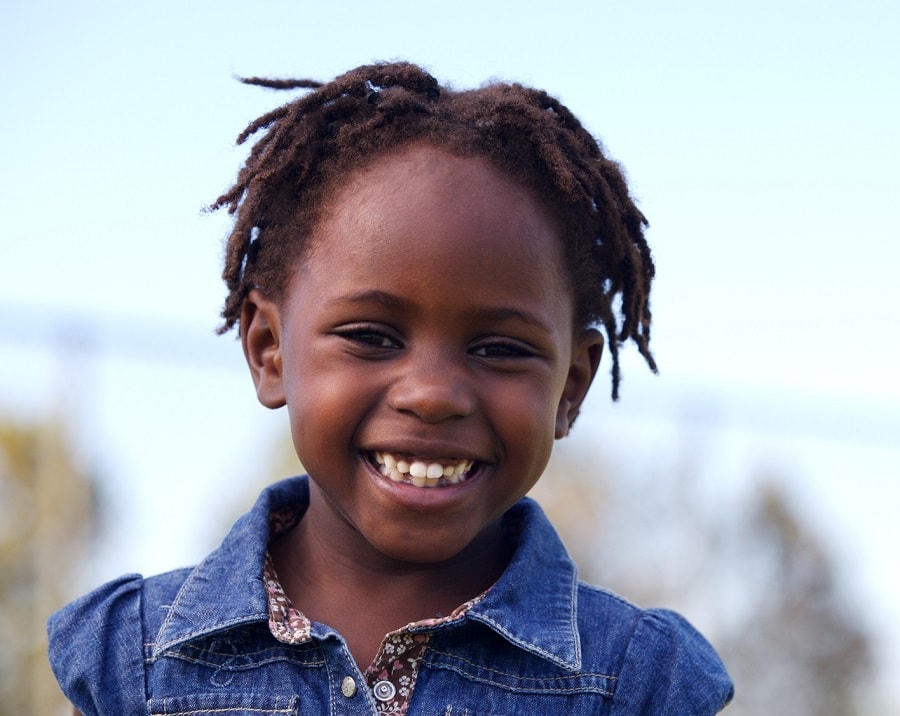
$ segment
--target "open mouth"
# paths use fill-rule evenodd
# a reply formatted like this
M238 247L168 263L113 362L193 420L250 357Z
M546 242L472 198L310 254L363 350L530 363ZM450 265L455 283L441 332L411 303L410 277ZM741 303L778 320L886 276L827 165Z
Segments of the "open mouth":
M420 458L386 452L372 452L369 459L381 474L393 481L421 487L437 487L455 485L465 481L475 472L474 461L467 459L454 459L440 460Z

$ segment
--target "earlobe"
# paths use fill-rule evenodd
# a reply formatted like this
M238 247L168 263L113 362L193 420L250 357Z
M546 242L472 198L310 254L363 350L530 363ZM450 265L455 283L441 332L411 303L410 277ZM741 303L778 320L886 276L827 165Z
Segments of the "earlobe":
M565 387L557 411L555 430L555 438L560 439L567 435L578 414L582 403L597 372L604 345L603 335L595 329L587 329L574 341L572 359Z
M286 404L283 380L282 345L282 334L278 307L271 301L267 299L257 290L252 290L242 306L240 322L240 335L242 345L260 403L269 408L279 408Z

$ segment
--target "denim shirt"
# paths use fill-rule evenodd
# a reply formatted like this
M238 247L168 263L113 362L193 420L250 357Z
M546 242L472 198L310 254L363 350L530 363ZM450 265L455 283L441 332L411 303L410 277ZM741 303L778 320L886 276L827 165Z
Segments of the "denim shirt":
M145 579L131 574L109 583L52 615L48 625L51 664L65 695L83 715L216 714L223 716L278 714L377 714L375 700L340 634L324 624L314 623L310 641L297 645L282 644L270 633L263 573L270 511L309 502L307 478L292 478L265 489L253 509L239 519L219 548L196 567ZM432 628L408 710L409 716L424 714L446 716L584 714L680 716L717 713L730 701L734 688L714 649L681 616L665 610L642 610L612 594L578 581L576 568L538 505L526 498L513 507L522 526L518 546L503 576L463 617Z

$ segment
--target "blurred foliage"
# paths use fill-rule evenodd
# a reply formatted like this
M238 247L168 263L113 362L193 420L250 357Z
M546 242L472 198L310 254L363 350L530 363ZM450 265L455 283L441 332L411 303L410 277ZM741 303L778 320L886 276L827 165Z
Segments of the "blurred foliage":
M550 514L586 580L616 591L644 606L660 605L678 609L694 622L718 649L736 685L736 699L726 711L732 716L766 714L770 716L851 716L867 713L862 704L866 679L873 667L873 650L858 607L850 601L839 562L829 555L828 544L818 537L812 523L776 474L751 475L744 489L730 494L721 484L701 478L705 471L693 461L651 469L653 474L637 475L626 467L607 464L581 447L559 451L533 494Z
M40 715L71 712L56 685L46 658L45 620L50 613L72 596L70 586L84 560L92 505L91 481L77 465L56 424L25 426L0 422L0 644L0 714Z

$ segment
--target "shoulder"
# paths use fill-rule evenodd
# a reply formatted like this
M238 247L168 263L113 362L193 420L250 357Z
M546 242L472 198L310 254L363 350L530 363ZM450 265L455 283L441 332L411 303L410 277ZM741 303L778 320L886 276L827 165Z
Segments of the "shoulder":
M85 716L109 712L104 702L113 693L121 694L122 698L133 700L132 691L143 682L143 641L141 623L141 576L127 575L108 583L68 605L50 617L48 624L49 652L50 663L62 691L72 704ZM142 691L138 696L144 702Z
M129 574L109 582L64 607L49 618L47 627L49 661L62 691L72 704L85 716L104 713L143 713L146 709L144 690L144 656L146 617L152 617L183 582L188 571L182 570L145 580L141 575Z
M615 594L583 584L579 587L579 623L586 660L596 659L598 652L606 652L607 657L615 656L618 664L611 673L618 674L612 713L618 716L629 714L688 715L715 714L727 705L733 695L733 685L720 658L712 646L689 622L676 612L660 609L643 610Z

